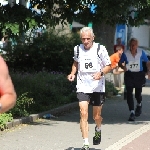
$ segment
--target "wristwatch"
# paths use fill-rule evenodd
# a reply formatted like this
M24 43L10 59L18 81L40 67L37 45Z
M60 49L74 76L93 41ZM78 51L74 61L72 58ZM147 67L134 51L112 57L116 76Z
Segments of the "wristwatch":
M103 74L105 73L101 72L101 76L105 75Z

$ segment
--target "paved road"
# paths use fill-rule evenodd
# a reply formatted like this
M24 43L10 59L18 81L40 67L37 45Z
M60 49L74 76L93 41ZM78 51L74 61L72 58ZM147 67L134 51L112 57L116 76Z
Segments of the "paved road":
M143 87L143 112L141 116L137 118L135 122L128 122L129 113L128 108L126 104L126 100L123 100L123 97L112 97L111 99L107 99L103 107L102 118L103 116L102 133L102 141L100 145L96 146L92 146L92 139L94 132L95 125L92 119L92 110L90 106L89 111L89 138L91 150L128 150L132 149L141 150L141 149L146 150L150 149L150 145L148 141L150 137L150 97L149 99L150 91L150 87ZM45 120L41 119L34 123L25 125L21 125L17 127L4 132L1 132L0 137L0 150L80 150L83 142L81 136L79 125L79 110L74 110L70 113L53 120ZM150 82L147 82L147 85L150 85Z

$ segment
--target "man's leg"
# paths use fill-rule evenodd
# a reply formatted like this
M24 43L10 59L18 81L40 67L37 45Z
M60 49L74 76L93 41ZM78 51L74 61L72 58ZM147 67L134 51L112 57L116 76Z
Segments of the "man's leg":
M95 121L96 126L95 129L95 136L93 138L93 145L97 145L100 144L101 140L101 125L102 119L101 115L102 107L104 100L104 93L96 92L94 94L93 92L92 98L91 98L93 102L93 118Z
M84 93L77 93L77 98L79 99L80 115L80 128L82 133L83 141L84 139L83 148L82 146L81 150L89 150L89 146L88 135L88 107L90 98L90 94Z
M126 86L127 94L127 102L129 110L129 111L134 110L134 106L133 93L133 87L130 87Z
M102 119L101 115L102 105L100 106L93 106L93 118L95 121L96 126L95 129L95 136L93 138L93 145L99 145L101 141L101 125Z
M102 105L100 106L93 106L93 118L95 121L96 126L99 128L101 127L102 117L101 118Z
M80 113L80 127L82 134L83 139L88 139L88 106L89 102L87 101L81 101L80 103L79 101Z
M127 102L129 109L129 110L131 113L129 118L128 121L134 121L135 119L134 105L133 94L133 87L126 86L128 87L126 87L127 95Z
M141 104L142 100L142 94L141 96L142 92L142 87L140 88L135 88L135 97L137 101L137 105L135 111L135 115L136 117L140 116L140 115L142 112L142 102Z

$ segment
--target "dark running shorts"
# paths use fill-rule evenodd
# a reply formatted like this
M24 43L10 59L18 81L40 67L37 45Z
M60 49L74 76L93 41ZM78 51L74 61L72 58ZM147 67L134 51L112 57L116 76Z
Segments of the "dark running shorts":
M124 77L125 85L130 87L139 88L143 87L143 84L144 86L146 82L145 73L144 71L136 72L134 72L126 71L124 75Z
M78 100L79 98L79 102L84 101L90 101L90 104L93 106L100 106L104 103L105 99L105 93L99 92L90 93L86 93L78 92L77 95Z

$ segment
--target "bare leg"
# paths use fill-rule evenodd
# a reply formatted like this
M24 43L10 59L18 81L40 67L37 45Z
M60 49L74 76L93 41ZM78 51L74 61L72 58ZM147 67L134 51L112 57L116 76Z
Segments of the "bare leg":
M93 119L94 119L96 124L98 128L101 127L101 123L103 118L101 117L102 105L100 106L93 106Z
M101 127L100 129L101 125L102 119L101 115L102 105L100 106L93 106L93 118L95 121L96 125L95 132L95 136L93 138L93 145L97 145L100 144L101 140Z
M81 101L83 102L79 102L80 110L80 127L82 134L83 139L88 138L88 106L89 102L87 101Z

